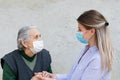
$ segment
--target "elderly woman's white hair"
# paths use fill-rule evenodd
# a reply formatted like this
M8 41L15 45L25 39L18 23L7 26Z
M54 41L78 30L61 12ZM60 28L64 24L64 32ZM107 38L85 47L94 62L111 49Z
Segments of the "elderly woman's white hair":
M19 50L23 50L24 48L24 47L21 42L22 40L29 41L30 41L29 32L29 30L34 28L37 29L37 27L35 26L30 25L32 26L26 26L21 28L18 33L17 40L17 46Z

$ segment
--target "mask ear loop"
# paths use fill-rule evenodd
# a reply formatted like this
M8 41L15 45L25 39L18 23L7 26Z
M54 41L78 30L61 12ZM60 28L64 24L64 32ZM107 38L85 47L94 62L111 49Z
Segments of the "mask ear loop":
M82 32L83 36L90 30L86 30L85 32ZM91 38L90 36L87 40L89 41L90 37Z
M90 37L89 35L88 42L90 40L93 35L91 35Z

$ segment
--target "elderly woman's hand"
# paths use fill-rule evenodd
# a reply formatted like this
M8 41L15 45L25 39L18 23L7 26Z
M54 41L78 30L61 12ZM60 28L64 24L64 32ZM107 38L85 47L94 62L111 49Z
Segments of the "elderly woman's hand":
M45 71L44 70L41 74L41 72L35 73L35 76L31 79L34 80L56 80L56 76L53 74L49 73Z
M34 76L30 79L33 80L40 80L38 77Z

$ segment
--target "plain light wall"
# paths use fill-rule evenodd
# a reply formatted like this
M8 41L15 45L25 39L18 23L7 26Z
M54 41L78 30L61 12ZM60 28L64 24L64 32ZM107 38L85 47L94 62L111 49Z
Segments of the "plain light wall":
M16 45L16 39L18 30L22 27L28 25L37 25L40 30L43 39L45 44L45 48L49 50L52 57L52 68L55 74L56 73L68 73L73 64L75 59L84 45L78 42L75 36L75 34L77 31L77 22L76 20L80 14L87 10L91 9L95 9L102 13L107 19L110 24L109 28L110 26L111 37L115 51L114 57L114 61L112 75L112 80L119 80L120 78L120 69L119 71L120 65L120 35L119 37L120 31L120 26L119 28L120 19L119 14L120 16L120 8L119 10L120 5L120 1L118 0L0 0L0 58L2 57L9 52L17 48ZM2 70L0 67L0 77L2 74ZM0 79L2 80L2 76Z

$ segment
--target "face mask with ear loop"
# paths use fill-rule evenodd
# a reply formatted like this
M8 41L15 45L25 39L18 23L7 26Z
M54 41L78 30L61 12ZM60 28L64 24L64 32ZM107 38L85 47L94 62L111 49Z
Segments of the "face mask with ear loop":
M30 48L31 51L35 54L41 51L44 47L44 45L43 40L39 40L41 41L34 41L33 44L33 48Z
M83 38L83 32L77 32L76 35L76 37L78 40L79 41L82 43L87 44L88 42L88 40Z
M76 35L77 39L82 43L87 44L89 40L92 36L88 39L84 39L83 36L83 32L77 32ZM102 23L94 25L88 25L86 26L98 27L98 28L104 25L107 26L110 24L107 22L102 22ZM85 23L85 25L86 25L86 24Z
M76 35L76 39L77 37L78 41L82 42L80 43L88 44L88 42L92 37L94 35L89 36L89 38L85 39L83 36L86 32L85 33L81 32L77 32Z

